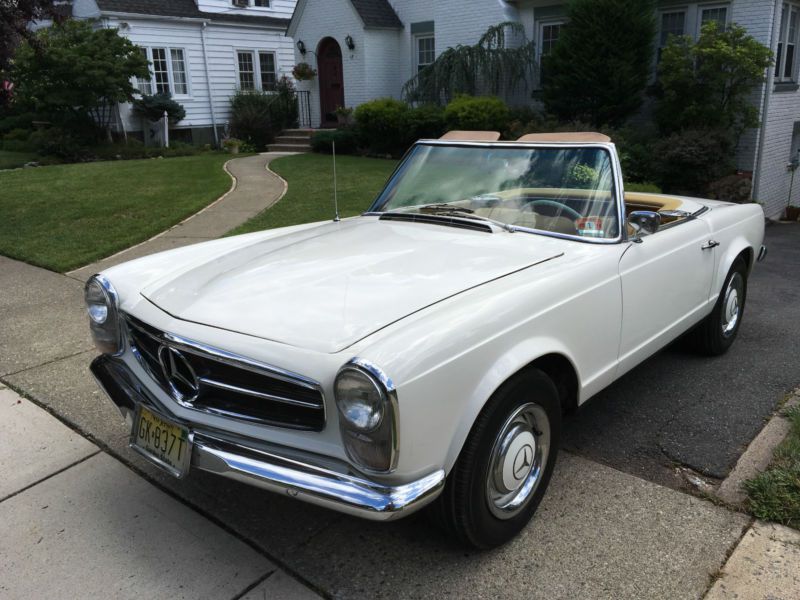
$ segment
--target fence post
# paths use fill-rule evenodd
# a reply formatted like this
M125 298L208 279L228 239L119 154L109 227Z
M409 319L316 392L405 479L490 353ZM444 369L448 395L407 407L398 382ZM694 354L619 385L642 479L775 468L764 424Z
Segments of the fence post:
M164 111L162 119L163 123L164 146L168 148L169 146L169 136L168 119L168 115L167 111Z

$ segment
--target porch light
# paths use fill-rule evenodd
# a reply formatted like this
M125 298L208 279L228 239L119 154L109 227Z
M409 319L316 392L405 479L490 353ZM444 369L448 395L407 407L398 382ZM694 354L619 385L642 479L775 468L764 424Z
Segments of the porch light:
M305 44L302 40L299 40L296 45L301 55L305 56L307 52Z
M345 43L349 50L353 51L355 48L355 44L353 39L351 35L347 35L345 38Z

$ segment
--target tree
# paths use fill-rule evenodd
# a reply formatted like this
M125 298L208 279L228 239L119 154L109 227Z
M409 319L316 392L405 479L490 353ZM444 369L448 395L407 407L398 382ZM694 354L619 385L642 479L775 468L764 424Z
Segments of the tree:
M547 73L542 96L546 109L560 119L566 121L585 121L598 128L608 125L619 126L640 108L650 72L655 34L655 9L653 0L571 0L567 7L568 24L561 30L560 38L550 54L543 58L543 70Z
M660 129L664 133L695 129L718 129L728 132L735 143L746 128L758 126L758 113L749 96L754 86L764 81L766 69L772 64L772 54L769 49L747 34L744 28L735 24L721 31L713 21L703 26L699 39L695 43L687 36L672 37L663 52L658 72L656 119Z
M0 72L7 70L11 60L20 40L34 41L35 36L34 31L28 27L32 21L59 17L59 11L55 8L53 0L1 0L0 5Z
M85 121L87 116L100 126L108 129L113 113L111 109L115 103L133 100L136 90L131 81L133 77L149 78L148 63L140 49L113 29L94 28L90 22L70 20L39 31L34 42L24 42L16 53L11 74L17 100L29 106L35 111L53 115L68 115L78 122Z
M533 42L526 39L522 25L514 22L505 22L489 28L473 46L460 45L446 49L430 64L404 85L403 94L407 101L446 104L458 95L483 95L498 96L506 92L512 92L520 86L527 87L535 68L535 55Z

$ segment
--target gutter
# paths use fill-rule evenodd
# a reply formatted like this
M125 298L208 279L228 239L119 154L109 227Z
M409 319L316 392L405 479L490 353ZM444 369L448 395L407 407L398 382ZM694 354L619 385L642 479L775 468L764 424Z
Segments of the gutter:
M751 192L751 200L758 198L760 191L762 161L764 152L766 121L766 116L774 79L774 70L768 66L764 92L764 96L762 104L760 118L761 124L759 128L758 139L758 143L756 148L755 167L755 178ZM783 0L775 0L773 11L770 34L770 50L772 51L773 42L775 37L775 33L776 19L782 7Z
M212 81L210 77L208 63L206 44L206 34L207 22L203 22L200 29L202 52L203 56L204 68L207 84L208 103L209 105L213 133L216 147L219 147L219 142L218 131L215 112L213 101L213 92Z
M133 19L163 21L175 21L187 23L209 23L222 26L227 25L238 27L273 30L284 34L288 26L284 24L273 24L251 23L240 21L234 21L220 20L216 21L212 18L203 16L193 17L189 17L165 15L159 15L113 11L102 11L103 18L111 17L119 19Z

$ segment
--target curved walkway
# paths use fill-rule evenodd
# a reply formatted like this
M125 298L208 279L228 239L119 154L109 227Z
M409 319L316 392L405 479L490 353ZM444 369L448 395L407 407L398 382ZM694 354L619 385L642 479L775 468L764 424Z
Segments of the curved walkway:
M225 164L225 169L233 177L233 184L229 191L210 205L171 228L146 241L99 261L67 273L70 277L84 281L94 273L123 262L158 252L217 238L271 206L282 197L286 189L284 180L267 169L267 165L274 159L288 154L275 152L240 158L232 159Z

